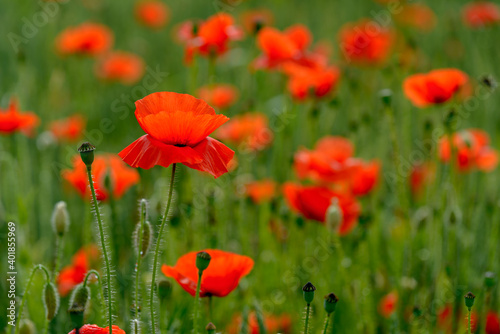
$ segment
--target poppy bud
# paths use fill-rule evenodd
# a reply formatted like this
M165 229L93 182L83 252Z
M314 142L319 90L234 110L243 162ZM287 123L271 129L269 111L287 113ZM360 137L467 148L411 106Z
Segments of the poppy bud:
M20 322L19 334L35 334L36 332L36 331L35 327L32 321L28 319L22 319Z
M342 222L343 218L343 214L339 206L337 198L332 198L331 203L326 212L326 223L327 227L333 231L337 231Z
M170 296L172 290L172 286L170 281L165 279L161 279L158 283L158 295L160 299L160 301L162 301L166 299Z
M316 289L314 285L310 282L309 282L305 284L302 289L303 291L303 297L307 304L309 304L313 301L314 297L314 294Z
M327 313L328 314L329 314L335 311L336 305L339 300L335 294L334 293L330 293L323 298L325 298L324 303L324 308Z
M54 232L57 236L62 237L67 231L69 224L69 215L67 209L66 203L63 201L59 201L61 202L56 203L52 216L52 225Z
M491 288L495 286L496 284L496 277L495 273L491 272L486 272L485 274L484 283L487 288Z
M135 245L136 249L140 250L141 257L143 257L147 254L151 244L151 224L147 221L145 221L143 227L142 236L142 240L143 241L139 240L140 235L140 231L141 223L137 224L136 229L134 233L135 238L134 236Z
M78 151L80 154L82 160L88 168L90 168L94 160L94 154L95 146L88 142L84 142L78 149Z
M90 291L88 287L83 285L84 284L80 284L75 287L71 296L68 310L72 323L72 328L79 328L83 326L84 322L84 314L90 294Z
M393 92L389 89L383 89L379 91L378 94L381 100L385 106L390 106L391 104Z
M489 75L484 75L480 80L485 86L493 90L498 86L498 84L493 76Z
M198 252L196 258L196 266L199 271L203 271L208 267L211 260L211 256L206 252L201 251L203 252Z
M214 324L210 322L210 323L207 324L206 329L208 334L215 334L216 328Z
M46 313L46 319L50 321L54 318L58 311L59 305L59 295L53 283L46 283L44 287L44 293L43 291L44 299L44 305Z
M465 298L465 304L469 311L472 307L474 303L475 295L471 293L473 292L469 292L464 296Z

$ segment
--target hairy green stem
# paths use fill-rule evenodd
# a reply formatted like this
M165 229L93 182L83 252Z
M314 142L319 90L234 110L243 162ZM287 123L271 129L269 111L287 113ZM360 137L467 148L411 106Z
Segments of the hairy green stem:
M195 333L199 333L197 323L198 325L199 311L199 302L201 286L201 283L203 271L199 269L197 286L195 296L194 316L193 319L193 332Z
M140 225L139 229L139 233L137 241L138 242L137 247L137 261L136 265L135 294L135 318L139 320L139 283L140 269L143 255L142 250L143 230L146 218L146 211L145 204L141 203ZM138 326L138 322L135 322L135 333L138 334L139 332Z
M331 313L327 313L324 327L323 334L326 334L327 332L328 327Z
M304 329L304 334L308 334L309 317L310 315L310 303L307 304L306 313Z

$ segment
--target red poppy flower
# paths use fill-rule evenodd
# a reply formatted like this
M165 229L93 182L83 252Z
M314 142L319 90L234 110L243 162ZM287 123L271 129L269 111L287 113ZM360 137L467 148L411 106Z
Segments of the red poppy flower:
M11 134L19 131L28 136L33 135L35 127L39 124L40 120L38 116L31 112L20 112L17 99L11 97L10 103L7 109L0 109L0 134Z
M92 166L92 172L97 199L103 201L109 198L109 191L111 190L114 198L121 198L129 188L139 182L139 173L134 169L129 168L120 158L112 154L99 154L95 156ZM67 180L79 193L84 198L91 198L86 166L78 155L73 158L73 170L64 170L62 174L63 178ZM112 189L107 189L105 183L106 176L109 176Z
M114 51L102 57L97 63L95 69L96 76L104 80L120 82L124 84L132 84L138 81L143 76L145 65L141 57L131 53L122 51Z
M396 311L398 300L398 294L395 292L390 292L390 293L386 295L380 300L379 305L379 312L383 317L388 318Z
M346 181L352 193L357 196L362 196L367 194L377 185L379 177L381 167L380 162L376 161L365 162L359 159L349 159L349 167L351 170L351 175L350 179Z
M451 331L452 325L452 319L453 309L452 305L448 304L438 310L437 316L437 320L438 328L439 328L446 331L446 332Z
M101 328L96 325L92 325L88 324L83 326L79 329L79 334L109 334L109 327L103 328ZM121 334L126 334L124 330L120 329L118 326L114 325L112 327L112 333ZM75 329L68 333L71 334L76 334L76 330Z
M139 138L119 153L120 157L131 166L148 169L156 165L167 167L173 163L181 163L191 168L212 174L216 178L227 172L229 163L234 155L233 151L218 141L207 136L230 119L225 116L217 113L205 102L189 95L170 92L161 92L151 94L140 100L136 101L136 108L135 115L142 128L147 134Z
M270 200L275 197L277 184L273 181L269 179L265 179L267 180L256 181L249 183L245 185L246 195L250 197L253 201L258 204L266 202Z
M466 172L475 169L487 172L494 170L498 164L498 152L489 146L489 137L487 133L479 129L469 129L455 133L452 137L453 145L456 150L456 163L460 171ZM442 162L448 162L451 158L452 152L449 138L446 136L439 141L439 156Z
M331 203L333 198L337 198L341 210L343 214L343 220L339 227L339 235L347 235L356 225L361 209L359 204L351 194L332 190L326 187L318 186L303 186L290 183L286 183L283 189L285 196L290 206L293 210L302 214L305 218L318 221L325 224L325 215L327 210Z
M82 248L72 257L72 264L61 269L57 278L58 289L61 296L67 296L75 286L83 282L86 274L93 266L99 257L98 248L94 245Z
M197 93L198 97L206 102L213 107L221 109L225 109L231 106L235 103L237 99L239 94L237 88L231 85L227 84L217 84L213 85L209 85L199 88Z
M81 137L86 125L86 120L80 114L76 114L67 118L53 121L49 125L49 129L55 138L60 141L64 141L73 142L77 140Z
M61 32L57 38L56 43L57 50L63 55L76 54L80 54L93 56L103 53L111 48L113 41L113 33L109 28L101 24L87 22L75 27L70 27Z
M346 60L355 64L364 65L379 65L385 62L389 56L395 40L395 33L390 29L381 27L377 22L365 19L355 23L348 23L342 28L339 34L340 46Z
M272 142L273 134L268 125L269 121L266 115L258 112L253 112L239 115L234 117L231 121L221 127L216 133L216 137L221 140L231 142L239 146L243 150L255 151L264 149L266 147Z
M265 329L270 333L282 333L284 334L291 333L292 321L291 317L287 314L283 314L278 316L272 315L263 315ZM251 312L248 316L247 323L248 327L246 332L250 334L259 334L260 332L258 320L255 312ZM230 324L227 329L229 334L235 334L239 333L242 326L242 316L238 314L232 317L232 319Z
M416 3L412 4L407 4L403 5L402 9L399 13L394 16L396 21L401 24L407 26L415 28L422 31L429 31L433 29L436 25L436 16L432 10L424 4L420 3Z
M304 66L291 62L284 65L284 71L289 76L288 89L293 97L298 100L303 100L308 97L319 98L326 96L334 90L340 77L340 71L335 66L326 67L321 65L311 66Z
M430 184L434 180L436 167L433 163L429 162L421 164L414 165L411 171L409 180L410 182L410 187L413 195L417 195L421 193L426 185Z
M455 69L438 69L425 74L416 74L406 78L403 84L403 90L408 99L416 106L422 108L432 105L445 103L454 97L468 82L468 76L462 71Z
M500 317L495 312L491 311L487 313L486 318L485 333L488 334L500 334Z
M274 20L272 12L266 9L258 9L254 10L249 10L242 13L241 18L242 23L244 27L249 33L254 34L258 33L263 27L272 25Z
M200 291L200 297L211 296L223 297L227 295L237 287L241 278L249 274L253 267L254 261L249 257L214 249L203 250L208 253L211 257L210 263L207 269L203 272ZM196 254L199 252L191 252L180 257L174 266L162 265L162 272L168 277L175 279L184 290L193 296L195 296L196 289L198 281L198 270L196 267Z
M500 6L494 2L480 1L476 1L468 4L464 6L463 11L463 20L466 25L472 28L479 28L494 25L500 23Z
M135 10L136 17L139 22L148 27L156 29L163 27L167 22L169 18L170 14L169 9L166 4L161 1L153 0L145 0L141 1L136 5Z

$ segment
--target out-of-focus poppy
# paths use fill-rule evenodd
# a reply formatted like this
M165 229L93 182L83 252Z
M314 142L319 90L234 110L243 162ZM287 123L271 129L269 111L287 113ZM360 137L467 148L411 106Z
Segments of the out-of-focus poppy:
M7 109L0 109L0 134L11 134L17 132L21 132L26 135L29 136L33 135L34 129L40 122L39 117L35 114L31 112L20 112L17 99L11 98L9 105Z
M423 190L425 186L433 181L435 177L436 166L430 162L414 165L410 173L409 181L411 190L413 195L419 195Z
M454 97L468 82L468 76L463 72L457 69L438 69L430 72L412 75L405 79L403 85L403 89L406 96L415 106L422 108L433 105L445 103Z
M379 308L379 312L383 317L388 318L396 311L398 300L398 294L395 292L391 292L386 295L380 300L378 310Z
M208 268L203 271L200 292L200 297L214 296L223 297L227 295L237 287L241 278L249 274L253 267L254 261L249 257L219 250L213 249L208 249L203 252L206 252L212 257ZM193 296L195 296L198 279L198 270L196 266L196 256L198 252L191 252L180 257L174 266L162 265L162 272L168 277L175 279L184 290Z
M149 95L135 103L136 107L135 115L142 129L147 133L122 150L118 155L130 166L148 169L156 165L167 167L174 163L181 163L190 168L209 173L217 178L228 171L228 165L234 155L234 151L218 141L207 136L230 119L225 116L217 113L205 101L197 99L190 95L170 92L157 92Z
M345 59L349 62L360 65L378 65L382 64L387 60L391 53L395 38L395 34L393 30L389 28L383 27L374 21L365 19L358 22L344 25L339 34L340 46Z
M350 159L350 163L351 175L350 179L346 181L352 193L357 196L362 196L368 194L377 184L379 179L380 171L381 166L379 161L372 161L366 162L359 159L353 158L355 159Z
M316 98L320 98L329 95L335 88L340 77L340 72L337 67L331 66L327 67L319 65L315 66L304 66L294 63L288 63L284 65L284 72L289 76L288 85L288 89L293 97L298 100L303 100L309 97Z
M162 27L166 24L169 19L170 15L170 10L164 2L156 0L145 0L138 2L135 8L135 14L138 21L142 24L146 26L154 29L158 29Z
M81 138L81 137L86 125L86 120L82 115L76 114L66 118L53 121L49 124L49 129L52 134L57 140L62 142L66 141L69 142L73 142Z
M64 55L79 54L93 56L104 53L110 49L113 43L113 33L107 26L96 23L87 22L77 26L67 28L58 35L56 42L57 51Z
M452 320L453 308L451 304L447 304L440 308L437 313L437 320L438 328L442 329L443 330L447 332L445 333L451 332L452 324Z
M284 334L291 333L292 321L291 317L287 314L283 314L278 316L272 315L263 315L264 325L267 332L272 333L282 333ZM246 332L250 334L259 334L260 332L258 320L256 315L253 311L248 315L248 319L247 321L248 327ZM227 328L229 334L237 334L242 326L242 316L238 314L235 314L232 319L231 322Z
M216 137L221 140L230 142L238 145L240 149L244 150L257 151L265 148L273 141L273 134L268 125L269 121L266 115L258 112L253 112L236 116L228 123L220 127L216 133Z
M237 88L232 85L228 84L215 84L213 85L207 85L198 89L197 96L215 108L225 109L231 106L235 103L237 99L239 94Z
M291 183L286 183L283 188L284 194L290 206L293 210L302 214L305 218L314 220L325 224L325 218L326 212L331 203L333 198L336 198L343 214L343 218L338 231L340 235L348 234L356 225L361 209L360 205L352 195L346 192L341 192L332 190L326 187L318 186L304 186Z
M112 154L100 154L95 156L92 166L92 171L97 200L103 201L109 198L111 192L114 198L120 198L132 186L139 182L139 175L137 170L130 168L118 157ZM88 183L88 179L86 166L78 155L73 158L73 170L64 170L62 174L64 178L74 187L83 198L90 199L90 191ZM106 177L109 177L110 185L111 189L107 189L106 184Z
M277 183L269 179L264 180L256 181L246 184L245 187L246 195L250 197L253 201L258 204L262 203L267 202L274 198L276 194Z
M109 334L109 327L103 328L96 326L98 325L92 325L88 324L81 327L78 332L80 334ZM114 325L112 327L112 332L118 334L126 334L124 330L120 329L118 326ZM76 330L75 329L68 333L71 334L76 334Z
M486 320L485 331L486 334L500 334L500 319L499 315L492 311L489 311L486 316Z
M242 23L244 27L249 33L253 34L257 34L263 27L272 25L274 20L272 12L266 9L257 9L253 10L249 10L242 13L241 18Z
M500 6L494 2L482 1L474 1L464 6L463 11L463 20L466 25L472 28L479 28L487 26L491 26L500 23Z
M67 296L75 286L83 282L84 279L87 272L95 266L99 259L99 253L96 245L81 248L73 257L71 265L69 265L61 269L57 278L58 289L61 296Z
M486 172L490 172L496 168L498 164L498 152L489 146L489 136L485 131L478 129L466 129L452 135L453 146L456 151L456 165L458 166L459 170L464 172L476 169ZM448 136L444 136L439 143L439 156L442 162L449 162L452 155L452 150Z
M124 84L132 84L138 81L143 76L145 65L142 58L132 53L121 51L114 51L102 57L96 64L95 70L96 76L104 80L120 82Z
M437 21L435 13L426 5L421 3L416 3L412 4L404 4L401 11L394 16L396 21L402 25L412 27L422 31L429 31L433 29L436 25L436 21Z

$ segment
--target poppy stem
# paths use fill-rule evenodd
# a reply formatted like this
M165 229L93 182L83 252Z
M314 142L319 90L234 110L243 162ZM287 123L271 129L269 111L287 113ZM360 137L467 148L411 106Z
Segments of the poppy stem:
M174 178L176 169L176 162L172 166L172 171L171 175L170 186L168 195L167 204L165 210L159 230L155 248L155 252L153 266L151 285L150 294L150 312L151 318L152 334L156 334L156 329L154 307L154 293L156 286L156 276L158 264L158 257L159 257L161 241L164 228L166 224L168 213L169 213L172 199Z
M327 313L324 327L323 334L326 334L327 333L328 325L329 327L330 314L332 313Z
M107 251L102 219L100 213L92 177L91 169L91 165L87 165L87 173L93 201L95 210L95 215L97 219L99 229L100 239L106 270L106 275L108 294L107 304L108 308L108 319L109 333L112 334L112 299L111 276L111 271L109 259Z
M469 334L473 333L471 331L471 308L469 308L468 311L468 332Z
M138 239L137 255L135 287L135 318L139 321L139 282L140 270L143 256L142 252L143 248L142 246L143 234L144 226L146 218L146 207L145 202L141 202L140 223ZM135 326L138 327L139 323L138 321L135 324ZM136 327L136 333L140 333ZM138 244L140 240L141 244Z
M195 305L194 310L193 325L193 329L194 333L199 333L197 323L198 325L199 311L199 304L200 294L202 275L203 271L199 269L198 275L198 279L196 291L195 296Z
M306 312L305 323L304 330L304 334L308 334L309 317L310 315L310 303L307 303Z

